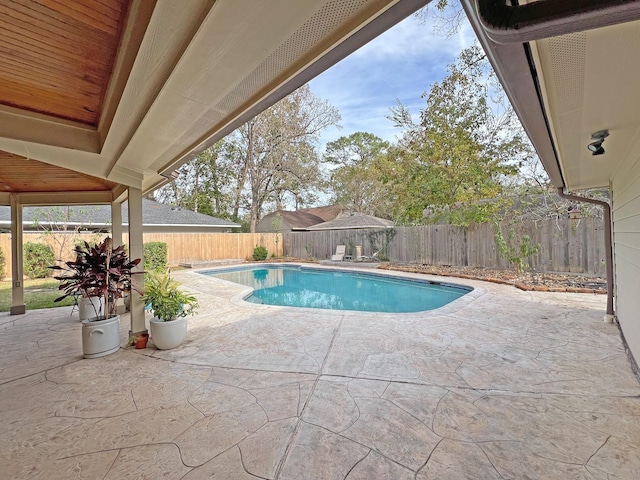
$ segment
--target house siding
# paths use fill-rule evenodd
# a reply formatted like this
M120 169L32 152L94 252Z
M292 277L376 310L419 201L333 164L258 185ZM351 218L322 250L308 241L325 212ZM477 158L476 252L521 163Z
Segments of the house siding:
M623 334L636 363L640 363L640 292L638 285L640 278L640 159L629 160L617 171L611 182L612 194L613 243L614 253L616 296L616 314L622 330Z

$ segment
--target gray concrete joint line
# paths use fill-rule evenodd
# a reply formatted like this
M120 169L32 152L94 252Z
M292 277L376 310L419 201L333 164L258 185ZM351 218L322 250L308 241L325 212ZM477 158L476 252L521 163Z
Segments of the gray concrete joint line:
M303 420L300 422L309 425L314 426L332 434L340 437L348 441L374 452L390 462L402 467L410 471L415 472L415 470L408 466L403 464L396 460L386 455L380 451L367 445L339 433L333 431L321 425L317 424ZM277 477L274 478L277 480Z
M69 362L58 365L54 367L45 369L40 371L25 375L21 377L16 378L2 382L0 382L0 386L4 385L38 375L45 374L49 371L79 362L84 359L77 359Z
M344 480L346 480L354 469L367 458L370 454L372 450L373 449L369 449L369 451L359 460L351 467L344 477Z
M584 462L584 466L586 467L591 460L607 443L612 437L612 435L608 435L608 436L600 447L588 458L586 462Z
M330 355L336 338L344 321L344 315L342 315L339 324L335 329L328 349L319 371L315 378L314 383L301 410L293 432L291 436L291 440L287 446L281 460L276 467L276 471L274 476L274 480L278 479L289 455L293 444L293 440L296 436L300 428L300 426L303 422L303 416L314 394L323 372L327 361Z
M444 439L445 438L441 438L436 444L431 451L428 456L426 460L422 466L416 470L414 478L415 479L417 480L417 477L422 470L426 467L431 458L433 454L440 444Z
M240 458L240 462L243 469L247 474L260 479L263 480L272 480L268 478L255 475L248 470L244 462L244 460L241 447L240 447L239 443L235 445L238 450Z

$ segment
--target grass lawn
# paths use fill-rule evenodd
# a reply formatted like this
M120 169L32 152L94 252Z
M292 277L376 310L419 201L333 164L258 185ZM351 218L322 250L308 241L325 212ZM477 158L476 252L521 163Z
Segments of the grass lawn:
M26 310L47 308L73 305L73 298L69 297L60 302L52 302L62 294L58 289L59 281L49 278L45 279L24 280L24 298ZM12 300L11 285L11 281L2 281L0 284L0 312L5 312L10 310Z

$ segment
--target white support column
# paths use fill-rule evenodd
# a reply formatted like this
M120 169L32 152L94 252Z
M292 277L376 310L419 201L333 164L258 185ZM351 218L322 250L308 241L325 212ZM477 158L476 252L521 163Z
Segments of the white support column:
M25 314L23 278L23 228L22 205L18 196L11 194L11 248L12 270L12 305L10 311L11 315Z
M123 238L122 210L122 203L118 201L111 202L111 206L112 238L114 248L123 244L122 238Z
M142 291L144 285L143 231L142 208L142 193L140 189L129 187L128 194L129 254L132 259L140 258L141 261L132 276L132 284ZM146 332L144 306L140 296L133 288L131 294L130 314L131 316L131 328L130 333Z
M124 244L122 240L123 236L122 213L122 203L119 201L111 201L111 220L112 230L111 235L113 243L113 249ZM116 310L119 315L127 311L125 300L126 299L122 298L117 300Z

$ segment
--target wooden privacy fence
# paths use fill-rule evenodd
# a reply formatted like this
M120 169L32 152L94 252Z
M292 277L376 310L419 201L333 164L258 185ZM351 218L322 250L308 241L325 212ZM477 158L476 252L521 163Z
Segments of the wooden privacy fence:
M165 242L168 246L169 265L176 265L185 262L228 259L237 259L252 260L253 251L256 246L263 246L267 248L270 257L274 252L276 256L283 256L283 247L282 234L272 233L152 233L144 235L144 242Z
M364 255L371 255L388 240L387 248L382 252L392 262L494 268L509 268L509 262L498 255L493 224L476 224L468 227L459 227L448 225L432 225L394 228L395 234L385 234L378 230L345 230L284 233L284 255L293 257L327 259L334 253L337 245L347 245L347 252L355 252L355 245L362 245ZM564 218L555 220L549 220L518 226L513 244L517 246L522 235L530 235L532 245L540 244L539 252L526 260L536 271L583 273L605 275L604 223L602 218L592 218L574 219ZM502 224L503 238L508 239L509 226Z
M187 262L228 259L252 259L253 251L256 246L266 246L269 255L283 256L283 247L282 234L269 233L145 233L143 237L145 243L158 241L168 243L168 261L171 266L175 266L180 263ZM59 233L51 234L39 232L30 233L24 233L23 242L32 242L45 243L51 245L57 258L67 261L74 258L73 249L77 241L84 240L91 242L99 241L106 236L102 234L89 234ZM6 259L5 273L7 277L11 277L11 234L0 234L0 247ZM125 233L123 240L126 244L128 239Z

